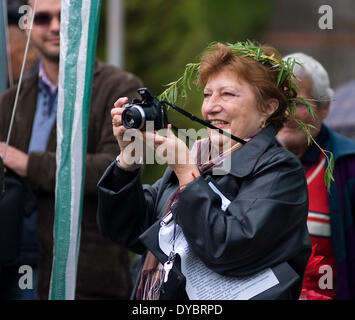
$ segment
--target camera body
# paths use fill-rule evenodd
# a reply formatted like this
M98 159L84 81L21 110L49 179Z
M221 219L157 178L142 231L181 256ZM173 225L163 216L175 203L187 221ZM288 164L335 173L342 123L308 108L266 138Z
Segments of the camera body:
M165 104L160 101L154 96L150 92L147 88L139 88L137 91L143 99L135 99L129 104L122 106L126 109L122 113L122 123L124 127L130 129L132 128L141 130L145 130L147 121L154 121L154 130L159 130L167 127L168 122L167 117L167 113Z

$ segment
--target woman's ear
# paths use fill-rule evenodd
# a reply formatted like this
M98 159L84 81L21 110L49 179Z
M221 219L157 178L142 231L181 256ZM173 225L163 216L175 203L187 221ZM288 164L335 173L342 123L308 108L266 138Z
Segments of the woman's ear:
M278 99L271 98L267 100L265 104L265 111L264 111L267 116L268 117L272 115L278 108L279 107L279 103Z

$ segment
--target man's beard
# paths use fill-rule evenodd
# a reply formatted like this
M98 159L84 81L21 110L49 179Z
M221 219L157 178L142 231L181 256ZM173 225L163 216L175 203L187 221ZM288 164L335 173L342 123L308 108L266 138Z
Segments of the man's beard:
M39 44L35 41L33 41L33 43L38 50L40 55L45 59L50 61L51 62L55 63L59 63L60 55L60 53L52 52L51 52L45 48L45 46L41 44Z
M42 55L45 59L50 61L54 63L59 63L60 55L58 54L49 54L46 52L41 52Z
M60 55L59 53L54 53L50 52L47 50L39 46L37 46L39 52L43 58L50 61L55 63L59 63Z

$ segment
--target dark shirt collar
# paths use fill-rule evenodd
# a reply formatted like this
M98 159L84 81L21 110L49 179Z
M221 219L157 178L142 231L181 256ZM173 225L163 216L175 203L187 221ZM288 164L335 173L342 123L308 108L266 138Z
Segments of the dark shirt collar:
M319 156L320 158L321 151L318 146L314 143L312 143L307 149L300 159L302 163L306 170L313 165L319 161ZM327 140L328 140L328 133L325 128L323 124L322 123L321 129L315 140L321 148L325 148Z

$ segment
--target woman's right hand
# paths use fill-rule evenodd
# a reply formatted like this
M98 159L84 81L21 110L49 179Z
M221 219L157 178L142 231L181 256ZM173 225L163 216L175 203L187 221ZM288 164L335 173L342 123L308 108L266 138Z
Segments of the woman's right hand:
M120 154L123 155L126 147L134 141L128 140L130 141L124 140L124 135L127 130L122 123L122 113L124 110L123 105L129 102L127 97L121 97L114 103L114 107L111 110L111 114L113 130L113 133L117 141L120 148ZM120 166L130 170L138 169L139 165L135 163L127 163L124 156L120 156Z

